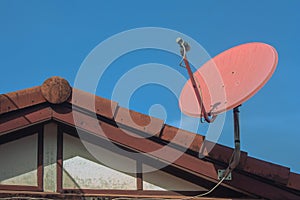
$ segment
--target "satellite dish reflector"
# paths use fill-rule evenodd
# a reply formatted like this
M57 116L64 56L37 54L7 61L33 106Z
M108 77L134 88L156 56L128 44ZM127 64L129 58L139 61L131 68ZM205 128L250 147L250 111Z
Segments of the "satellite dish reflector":
M278 56L274 47L264 43L253 42L255 43L247 43L229 49L216 56L207 62L194 73L193 76L199 88L203 103L203 105L207 113L218 114L234 108L240 105L251 97L263 87L265 83L269 80L275 70L278 60ZM185 84L180 96L179 105L182 112L190 116L197 117L204 117L196 97L191 79Z
M207 62L193 74L186 56L187 48L188 44L180 38L177 41L181 48L182 62L180 62L180 66L184 63L190 78L185 85L180 95L179 104L181 110L186 114L195 117L200 117L202 122L202 116L207 123L212 123L218 114L228 110L233 109L234 134L234 142L235 146L232 157L228 166L224 172L220 177L219 182L209 191L196 196L199 197L204 196L213 192L239 164L241 154L240 149L240 136L239 113L239 106L259 91L270 78L274 72L278 61L278 56L276 50L270 45L262 43L249 43L237 46L223 52ZM201 145L202 150L204 145Z

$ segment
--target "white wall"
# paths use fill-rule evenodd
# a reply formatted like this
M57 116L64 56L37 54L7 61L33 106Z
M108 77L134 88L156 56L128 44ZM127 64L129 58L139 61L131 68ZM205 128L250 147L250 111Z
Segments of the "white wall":
M38 135L34 134L23 138L0 145L0 161L1 159L0 168L0 184L13 185L18 185L37 186L37 161L38 147L37 149L38 143Z
M190 182L177 177L177 176L172 175L160 170L156 170L153 168L147 165L143 165L143 170L149 172L143 174L143 186L144 190L163 190L184 191L206 191L206 189Z
M94 150L98 151L100 156L100 161L94 158L86 149L79 139L74 137L64 133L64 145L63 152L64 158L63 165L64 169L63 178L63 188L100 189L111 189L134 190L137 188L136 183L136 179L135 174L133 175L118 171L112 168L114 166L106 167L103 163L99 162L104 159L106 161L111 160L110 164L114 163L120 165L114 167L122 168L123 164L127 169L129 165L133 168L137 167L136 166L136 162L130 159L113 153L101 147L90 144ZM121 160L121 162L116 162Z
M80 139L64 133L63 138L63 189L107 189L130 190L136 190L137 188L135 173L129 173L127 171L136 172L136 161L127 157L114 153L108 149L90 143L84 142L85 146ZM0 145L0 184L19 185L26 185L37 186L37 165L38 143L38 135L34 134L11 142ZM53 123L49 123L44 126L44 171L43 175L44 183L44 191L51 192L56 192L57 184L57 166L56 162L57 156L57 124ZM205 191L205 189L197 185L160 170L156 170L147 165L143 165L144 171L151 171L153 172L143 174L143 186L144 190L167 190L190 191ZM86 148L88 146L89 151L92 148L93 156ZM95 159L93 155L97 155Z

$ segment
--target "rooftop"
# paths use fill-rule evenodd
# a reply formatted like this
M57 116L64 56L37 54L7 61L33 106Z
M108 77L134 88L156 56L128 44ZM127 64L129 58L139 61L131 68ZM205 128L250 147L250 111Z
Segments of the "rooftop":
M5 139L11 132L23 129L23 128L50 121L54 121L65 124L71 127L77 127L100 137L106 137L110 140L116 143L138 152L143 152L188 172L203 179L212 185L218 182L218 175L217 170L226 168L233 152L232 148L216 144L211 151L204 153L205 158L199 158L198 154L205 139L204 136L184 130L165 124L163 120L139 113L120 106L116 102L70 87L67 81L59 77L52 77L44 82L42 85L18 91L0 95L0 141ZM289 168L261 160L248 156L247 152L242 152L240 162L238 166L232 173L233 179L222 183L222 187L232 189L250 196L268 199L300 199L300 175L295 173L291 172ZM170 156L178 151L183 151L182 155L174 161ZM96 120L100 124L104 134L100 132L92 123ZM165 150L159 153L155 153L155 150L168 146ZM95 107L89 103L90 99L94 99ZM128 134L121 129L129 130L133 135ZM143 135L148 137L135 137L135 135ZM74 113L79 117L74 120ZM72 98L73 97L76 92L76 99Z

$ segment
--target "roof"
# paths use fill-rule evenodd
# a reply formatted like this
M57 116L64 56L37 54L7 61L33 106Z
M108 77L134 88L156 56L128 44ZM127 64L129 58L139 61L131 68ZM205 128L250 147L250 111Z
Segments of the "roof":
M207 153L203 159L198 158L198 153L205 139L204 136L184 130L165 124L163 120L139 113L120 106L116 102L73 88L69 87L67 81L58 77L52 77L46 81L40 86L0 95L0 138L3 137L13 131L37 124L53 120L74 127L75 125L82 129L95 134L100 137L104 135L91 125L91 121L96 120L89 114L95 112L103 130L108 130L106 136L111 140L117 143L139 152L145 152L151 154L154 150L171 143L165 151L158 154L153 153L152 156L171 163L178 168L183 169L210 182L217 183L218 181L216 169L225 168L227 165L234 149L218 144L216 144L211 151ZM249 156L246 152L242 152L240 163L237 168L232 173L235 178L231 181L222 182L222 186L235 189L242 192L261 198L270 199L300 199L300 175L295 173L291 172L289 168L254 158ZM132 137L121 130L120 126L124 127L136 134L146 134L150 137L144 138ZM170 160L170 155L176 151L185 151L181 157L174 161ZM73 115L75 112L80 117L81 123L75 123ZM89 102L89 98L95 98L95 110ZM77 99L72 99L71 92L76 93ZM128 120L127 113L129 112L132 120ZM193 140L190 144L186 144L189 139ZM71 88L70 92L66 91Z

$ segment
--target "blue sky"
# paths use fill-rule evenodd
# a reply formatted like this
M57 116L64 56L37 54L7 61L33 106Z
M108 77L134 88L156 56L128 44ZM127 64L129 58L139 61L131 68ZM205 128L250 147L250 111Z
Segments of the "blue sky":
M41 1L24 1L0 0L0 64L1 68L0 93L5 93L42 84L45 79L55 75L64 77L72 84L81 65L88 54L100 43L113 35L130 29L144 27L161 27L176 30L189 36L201 44L212 57L229 48L239 44L255 41L269 43L277 49L279 56L279 63L271 80L252 98L242 105L241 112L242 150L247 151L249 155L289 167L293 171L300 172L300 146L298 142L300 138L300 109L298 105L300 96L299 88L300 44L299 32L300 28L300 1L257 1L160 1L156 0L148 1ZM184 71L178 67L179 58L165 52L148 50L129 53L116 60L108 70L108 76L99 84L96 94L110 99L112 87L124 73L137 65L151 62L165 64L174 68L187 77ZM154 85L146 85L135 92L130 103L131 109L148 114L152 104L163 104L167 113L166 123L175 124L179 111L176 98L165 88ZM227 115L225 126L219 141L221 144L232 146L232 118L230 110Z

